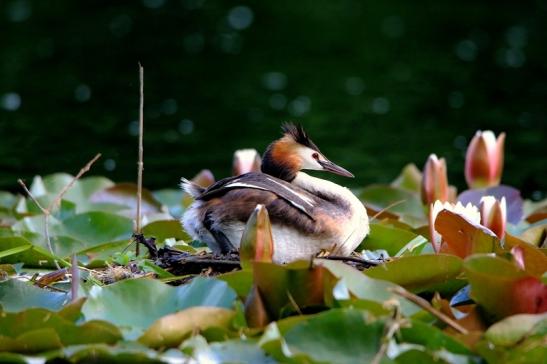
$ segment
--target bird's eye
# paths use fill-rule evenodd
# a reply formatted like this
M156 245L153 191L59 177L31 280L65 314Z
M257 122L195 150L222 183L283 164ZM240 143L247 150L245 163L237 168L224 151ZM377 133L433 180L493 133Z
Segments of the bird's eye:
M320 159L319 158L319 157L318 153L314 153L312 154L312 158L314 158L316 160Z

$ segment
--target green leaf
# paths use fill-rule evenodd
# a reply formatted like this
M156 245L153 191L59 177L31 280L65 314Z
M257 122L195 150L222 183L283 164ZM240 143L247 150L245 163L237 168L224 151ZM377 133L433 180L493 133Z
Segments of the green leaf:
M417 168L415 164L409 162L403 169L400 174L391 184L392 188L393 187L399 188L411 191L416 193L420 193L421 189L421 185L422 175L421 171Z
M107 212L88 212L73 216L63 221L62 232L66 235L87 243L89 247L102 243L131 238L133 227L133 223L131 219Z
M121 334L115 326L103 321L89 321L80 326L63 318L57 313L39 308L33 308L17 313L5 313L0 316L0 351L25 352L40 352L59 348L68 345L95 343L104 343L113 344L121 339Z
M376 210L381 210L389 207L388 211L402 217L404 221L407 216L413 226L427 223L422 204L419 194L404 189L382 185L371 185L362 190L358 197L368 206L370 206Z
M22 245L13 248L0 251L0 259L8 256L23 252L24 251L28 250L33 246L31 245Z
M445 349L453 353L467 355L471 353L467 347L461 343L434 326L417 320L411 320L410 323L411 323L410 327L403 327L400 331L399 341L409 343L422 345L429 350L434 351Z
M520 314L508 317L503 320L496 323L487 330L485 334L486 339L487 339L495 345L506 346L512 346L516 344L532 332L535 326L542 325L545 327L547 324L547 313L541 314Z
M410 256L402 257L364 271L366 275L372 278L389 281L402 286L407 289L417 293L425 291L434 287L438 289L438 285L454 279L461 273L463 266L463 262L460 258L450 255L439 254L437 255L430 255ZM461 284L466 284L463 280Z
M157 200L163 205L167 206L170 214L176 218L180 218L184 212L183 199L183 191L180 189L163 189L156 191L152 192L153 196Z
M333 309L326 312L313 316L307 320L298 323L284 334L287 345L287 350L293 355L304 354L310 357L313 361L320 362L343 363L370 363L378 351L384 330L384 321L372 321L370 317L366 312L352 309Z
M29 283L14 279L10 279L0 283L0 304L5 312L15 312L34 307L46 308L52 310L59 310L69 299L69 295L65 293L50 291L46 289L39 288Z
M228 328L235 315L235 311L224 308L216 307L206 307L201 306L197 307L191 307L173 314L167 315L160 318L151 325L138 340L140 342L152 348L169 347L175 347L181 344L184 338L188 337L194 330L198 330L202 331L212 327Z
M89 293L89 297L82 310L87 320L92 319L99 319L108 321L120 326L124 335L128 339L136 339L155 321L161 317L194 306L209 306L230 308L236 296L234 291L228 287L226 283L216 280L197 277L193 279L191 283L183 286L173 287L155 280L139 279L131 279L122 281L103 287L94 286Z
M390 256L394 256L409 244L409 243L421 236L410 231L394 227L380 223L372 223L370 226L370 233L361 244L358 249L377 250L382 249L387 251Z
M326 260L316 260L316 264L320 264L326 268L339 280L334 287L332 294L332 298L339 301L345 300L349 301L356 298L362 301L370 304L366 308L378 314L388 313L389 311L384 306L385 302L390 301L398 302L402 313L407 316L411 316L421 310L419 307L407 300L397 295L392 291L397 285L386 281L374 279L367 276L361 272L341 262Z
M475 301L483 306L489 312L498 317L504 317L515 313L515 304L513 298L513 285L518 279L526 276L525 272L520 270L512 263L501 258L482 254L469 257L464 261L464 268L471 287L470 295Z
M253 275L251 271L247 270L239 270L222 274L217 276L216 278L223 281L227 282L230 287L237 293L238 297L243 298L248 294L252 286L253 282Z
M93 247L79 251L76 254L77 260L89 268L94 268L104 266L106 261L111 259L117 253L122 251L128 247L129 242L126 238L126 240L117 241L93 246ZM141 250L143 255L144 251Z
M12 237L0 237L0 252L13 251L19 249L23 249L20 252L7 255L2 257L0 253L0 263L9 263L13 264L21 262L25 263L25 266L32 267L53 267L54 265L52 256L41 247L33 245L30 241L23 237L19 236L14 236Z
M233 340L228 340L221 342L208 343L202 336L195 336L190 339L185 341L182 348L183 352L189 352L194 359L204 363L245 363L268 364L273 364L277 362L265 354L261 348L251 341Z
M182 240L187 242L193 240L183 229L180 221L176 220L159 220L150 223L144 226L142 232L145 236L150 237L155 237L158 243L161 243L167 239L172 238L178 240Z
M107 203L121 205L136 211L137 201L137 185L132 183L119 183L115 185L93 193L89 200L93 203ZM141 212L145 214L161 212L161 203L157 201L149 190L142 189Z

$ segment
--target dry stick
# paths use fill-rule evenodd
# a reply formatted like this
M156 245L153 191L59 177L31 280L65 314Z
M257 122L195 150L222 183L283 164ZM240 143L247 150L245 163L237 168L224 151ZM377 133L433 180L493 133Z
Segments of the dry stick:
M380 348L371 363L372 364L379 364L384 356L388 348L389 342L401 326L400 319L394 318L389 327L386 333L382 339L382 343Z
M138 166L137 196L136 221L136 233L139 234L141 233L141 211L142 189L143 156L143 126L144 122L143 117L143 107L144 103L143 88L143 67L139 62L140 97L139 108L139 129ZM138 256L140 248L138 242L136 245L136 256Z
M464 335L468 335L469 334L468 330L446 315L433 307L428 301L418 296L411 293L400 287L396 287L389 289L394 293L405 298L419 306L439 319L458 332Z
M54 256L53 248L52 247L49 232L49 219L50 213L49 207L47 208L42 207L41 205L28 189L24 182L20 179L18 179L18 182L22 187L30 198L38 207L44 215L44 235L48 249L51 255ZM57 269L61 269L56 259L54 259L54 263Z
M394 202L386 207L377 212L370 220L369 223L373 221L379 216L383 213L392 208L402 203L406 202L406 200L400 200L395 202Z
M48 210L51 212L60 202L62 198L67 192L82 175L90 170L91 166L101 157L101 153L97 153L93 159L92 159L83 167L80 170L67 185L64 186L53 201L48 207Z
M79 284L79 280L80 276L79 272L77 259L75 254L72 255L71 264L72 264L71 269L71 301L73 302L77 300Z
M37 206L41 210L44 215L44 234L48 248L48 249L52 256L54 256L49 233L49 218L51 214L55 207L59 204L63 197L67 192L81 176L89 170L91 166L102 154L99 153L83 167L80 170L77 174L68 184L64 186L61 190L55 197L48 207L44 208L31 193L25 184L21 179L18 179L18 182L23 188L29 197ZM54 259L54 263L57 269L61 269L56 259Z

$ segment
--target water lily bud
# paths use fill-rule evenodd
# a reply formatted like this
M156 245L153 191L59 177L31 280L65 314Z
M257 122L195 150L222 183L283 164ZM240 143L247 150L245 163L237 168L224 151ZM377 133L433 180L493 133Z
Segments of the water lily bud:
M503 168L504 158L504 149L505 133L501 133L497 139L492 131L477 131L467 149L465 165L465 176L467 183L470 188L479 188L495 186L500 183Z
M214 176L211 171L207 169L202 169L191 181L193 182L200 186L205 188L210 186L211 185L215 182L215 180Z
M242 149L238 150L234 153L233 164L233 175L236 176L247 173L252 172L260 172L261 163L261 159L259 153L254 149Z
M433 203L438 200L442 202L448 201L449 197L449 188L447 178L447 174L446 163L444 158L439 159L435 154L431 154L428 158L424 167L421 188L421 192L422 202L428 205Z
M503 239L505 232L507 218L507 214L506 203L505 197L502 197L501 201L497 201L494 196L486 196L481 198L480 204L481 224L491 230L501 239Z

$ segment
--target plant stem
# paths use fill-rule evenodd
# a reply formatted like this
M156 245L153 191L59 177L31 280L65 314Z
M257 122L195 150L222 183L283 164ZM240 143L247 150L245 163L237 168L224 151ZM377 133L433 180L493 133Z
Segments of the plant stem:
M143 92L143 67L139 62L140 97L139 108L139 134L138 157L138 169L137 192L137 197L136 220L136 233L139 234L141 233L141 210L142 192L142 188L143 160L143 126L144 122L143 117L144 97ZM140 248L139 244L137 242L136 247L136 256L138 256Z

